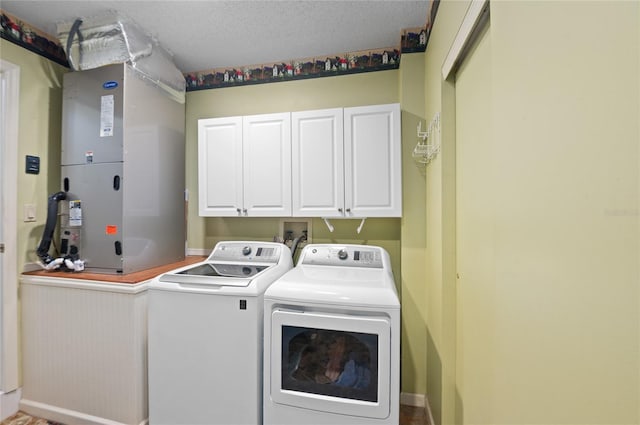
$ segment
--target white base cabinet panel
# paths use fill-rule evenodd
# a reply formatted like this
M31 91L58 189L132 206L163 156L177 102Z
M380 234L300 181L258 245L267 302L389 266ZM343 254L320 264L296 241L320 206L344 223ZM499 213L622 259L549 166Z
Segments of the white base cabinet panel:
M21 279L22 355L23 385L20 409L28 413L68 424L142 424L148 419L146 340L147 336L146 321L147 314L146 283L134 284L114 284L74 279L40 277L23 275Z

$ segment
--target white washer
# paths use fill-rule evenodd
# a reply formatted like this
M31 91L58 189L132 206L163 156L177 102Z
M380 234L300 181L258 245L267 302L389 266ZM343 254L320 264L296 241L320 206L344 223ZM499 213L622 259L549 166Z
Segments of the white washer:
M178 269L155 278L148 286L148 343L149 421L151 425L170 424L221 424L260 424L262 419L263 296L267 287L293 267L290 249L282 244L267 242L219 242L206 261Z
M310 244L302 251L297 266L269 287L265 294L264 324L265 346L264 381L264 425L303 424L399 424L400 329L400 305L395 286L388 253L381 247L357 245Z

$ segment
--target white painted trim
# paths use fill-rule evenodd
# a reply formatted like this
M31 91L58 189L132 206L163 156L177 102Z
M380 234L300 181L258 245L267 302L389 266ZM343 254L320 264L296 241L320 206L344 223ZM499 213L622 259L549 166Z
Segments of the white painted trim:
M444 80L447 80L458 67L463 60L469 47L488 21L489 7L489 0L473 0L470 5L446 57L442 66L442 75Z
M2 144L4 150L2 158L2 196L4 197L2 217L2 235L5 248L2 260L2 283L0 299L2 313L0 335L1 339L0 366L0 391L9 392L18 389L18 308L17 237L17 188L15 184L17 180L19 112L20 96L20 67L4 60L0 60L1 78L6 85L7 91L5 100L9 106L3 112L4 118L3 129L0 135L3 139Z
M208 249L188 248L186 251L186 255L191 256L208 256L211 252L212 251Z
M400 404L416 407L425 407L425 399L426 399L425 395L421 394L409 393L401 392L400 397Z
M23 399L20 402L20 410L21 410L31 415L62 423L70 423L68 424L78 423L88 425L125 425L120 422L87 414L34 401ZM148 419L145 419L137 425L144 425L148 424Z
M23 285L29 285L53 287L79 289L95 291L130 294L137 294L146 291L148 287L148 281L133 284L125 283L113 283L95 280L74 279L72 274L69 278L54 277L31 275L22 275L19 282Z
M33 262L29 262L24 264L22 272L25 273L35 271L43 270L43 267L37 263Z
M19 389L6 393L0 392L0 421L4 421L4 420L18 412L19 408L19 404L22 393L22 388L17 388Z

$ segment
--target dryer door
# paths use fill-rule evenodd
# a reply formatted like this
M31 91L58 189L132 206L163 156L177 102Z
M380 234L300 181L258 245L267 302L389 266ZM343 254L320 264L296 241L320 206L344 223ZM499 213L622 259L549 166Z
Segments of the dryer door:
M326 412L372 418L384 418L389 417L391 333L390 319L386 317L361 316L276 309L272 312L270 378L271 399L276 403Z

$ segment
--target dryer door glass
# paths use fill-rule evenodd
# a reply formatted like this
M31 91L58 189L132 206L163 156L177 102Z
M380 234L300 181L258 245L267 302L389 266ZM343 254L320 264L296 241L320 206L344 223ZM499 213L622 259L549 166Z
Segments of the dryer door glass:
M303 408L371 418L386 418L389 414L390 375L391 371L390 360L390 319L385 316L375 317L329 313L288 311L275 309L271 317L271 330L270 387L271 397L274 402Z
M378 336L373 334L316 328L310 328L282 325L282 389L291 390L358 400L377 402L378 370Z

